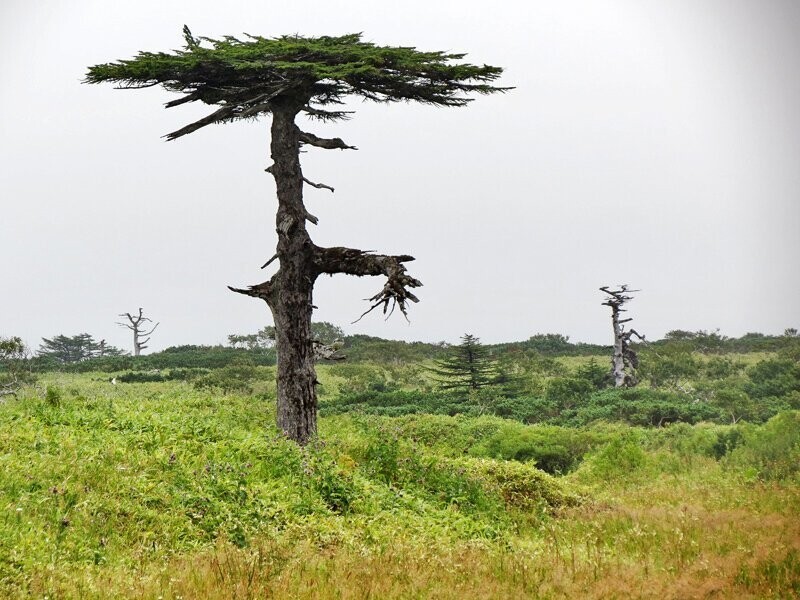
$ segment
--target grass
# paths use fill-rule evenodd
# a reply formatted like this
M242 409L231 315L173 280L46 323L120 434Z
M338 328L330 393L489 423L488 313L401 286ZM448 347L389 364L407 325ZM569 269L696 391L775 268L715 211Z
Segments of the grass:
M178 382L110 386L103 375L48 375L40 389L0 404L0 597L97 598L565 598L787 598L800 594L800 488L796 472L786 467L769 470L770 453L762 451L777 435L788 452L797 447L794 413L746 432L744 446L718 460L708 449L725 426L684 426L657 431L607 425L579 430L538 428L486 417L474 419L421 415L396 419L340 415L320 421L322 443L302 450L278 437L273 421L274 405L262 397L217 396ZM533 446L547 439L579 450L577 462L567 475L552 478L524 462L502 460L490 443L499 434Z

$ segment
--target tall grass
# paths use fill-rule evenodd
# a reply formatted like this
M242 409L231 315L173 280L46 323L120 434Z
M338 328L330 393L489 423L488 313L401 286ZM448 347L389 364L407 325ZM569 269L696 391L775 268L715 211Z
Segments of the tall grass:
M417 415L397 419L340 415L321 420L322 441L303 450L277 436L269 400L233 393L222 397L179 381L111 386L102 376L47 376L42 388L0 405L0 597L119 598L622 598L787 598L800 590L800 488L791 457L800 447L798 413L784 413L763 426L678 426L657 430L602 425L590 428L531 427L500 419ZM559 478L534 468L535 460L569 459Z

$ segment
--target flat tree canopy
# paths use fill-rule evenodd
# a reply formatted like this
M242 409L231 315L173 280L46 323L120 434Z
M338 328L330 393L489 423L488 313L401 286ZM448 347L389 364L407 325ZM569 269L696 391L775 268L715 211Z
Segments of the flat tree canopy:
M277 98L292 98L302 101L301 110L310 116L326 120L347 119L348 112L335 108L342 105L347 96L356 96L376 102L412 101L441 106L463 106L471 101L470 93L486 94L509 89L489 85L503 73L499 67L458 63L466 54L419 51L413 47L378 46L361 40L361 34L316 37L284 36L268 38L246 34L245 41L229 36L219 39L196 37L184 26L185 49L167 53L140 52L135 58L90 67L85 81L89 83L114 82L125 88L141 88L162 85L165 89L185 95L166 104L167 108L198 101L221 108L200 120L167 135L167 139L175 139L207 125L251 118L271 111Z
M342 108L347 95L377 102L411 101L440 106L464 106L471 100L470 94L487 94L508 89L491 85L501 74L501 68L460 62L464 54L419 51L412 47L385 47L362 41L360 34L315 37L285 36L270 38L249 35L243 40L228 36L221 39L197 38L184 26L185 49L167 53L141 52L131 59L89 67L87 83L112 82L127 90L159 85L182 96L165 104L168 108L197 101L217 107L210 115L166 135L170 141L211 124L272 115L270 152L274 163L266 169L275 179L278 204L276 215L277 249L263 268L278 260L280 269L266 282L233 291L265 300L271 310L275 326L277 355L277 423L288 437L305 444L316 432L315 347L319 345L312 332L313 287L318 275L342 273L359 276L386 276L386 282L366 312L382 306L384 313L396 307L405 315L408 301L419 301L411 290L423 285L407 273L404 264L414 259L408 255L383 255L345 247L322 248L312 243L305 223L318 224L318 219L307 210L303 201L303 184L334 191L329 185L313 183L303 175L299 157L302 144L327 149L356 149L339 138L325 139L299 129L294 120L301 113L320 120L343 120L351 114Z

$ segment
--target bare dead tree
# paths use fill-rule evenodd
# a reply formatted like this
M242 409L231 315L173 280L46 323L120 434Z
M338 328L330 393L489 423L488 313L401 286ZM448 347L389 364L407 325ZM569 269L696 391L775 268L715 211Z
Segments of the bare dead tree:
M612 323L614 335L614 348L611 363L611 374L615 383L615 387L634 387L638 382L634 371L638 366L638 358L635 351L630 347L631 336L635 336L643 342L646 338L633 329L625 330L625 323L630 322L633 318L620 318L620 313L627 311L621 307L634 297L628 294L641 290L629 290L627 285L622 284L618 289L613 290L608 286L604 286L599 289L609 296L602 304L612 308Z
M134 316L129 313L123 313L118 316L128 318L129 323L121 322L117 322L118 325L130 329L133 333L134 356L140 356L142 350L147 348L146 343L150 341L150 336L161 322L157 323L150 328L149 331L145 331L146 327L145 323L152 323L152 320L143 316L143 310L140 306L138 310L138 315Z

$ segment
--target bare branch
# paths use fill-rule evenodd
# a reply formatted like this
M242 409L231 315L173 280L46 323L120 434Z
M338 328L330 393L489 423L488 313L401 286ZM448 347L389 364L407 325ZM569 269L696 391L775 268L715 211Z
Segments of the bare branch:
M165 135L167 141L171 141L188 134L192 133L201 128L216 122L224 120L232 116L235 111L236 106L223 106L223 107L201 119L190 124L180 129Z
M395 256L372 254L361 250L341 247L323 248L317 247L315 254L315 264L318 273L336 274L341 273L359 276L374 276L383 275L388 277L384 287L375 295L367 300L373 304L359 319L378 307L382 307L383 313L390 315L397 306L407 319L407 301L418 303L419 299L409 289L423 286L420 281L408 275L405 267L402 263L414 260L412 256L404 255Z
M201 90L194 90L196 91L187 94L180 98L165 103L165 108L170 108L201 99Z
M301 131L300 130L299 135L300 142L325 149L346 149L357 150L357 147L348 145L340 138L330 138L332 139L321 138L313 134Z
M156 329L160 323L160 321L153 326L151 330L144 332L144 331L139 334L141 335L149 335L153 333ZM149 319L144 319L151 322L153 322Z
M261 269L263 269L270 265L273 261L279 258L278 254L275 254L266 262L261 266Z
M261 299L267 302L270 301L273 290L273 280L250 286L246 289L240 288L235 288L229 285L228 287L231 291L245 295Z
M315 183L311 181L305 177L303 177L303 181L308 184L318 189L327 189L331 191L332 193L335 191L333 187L327 185L322 183Z

